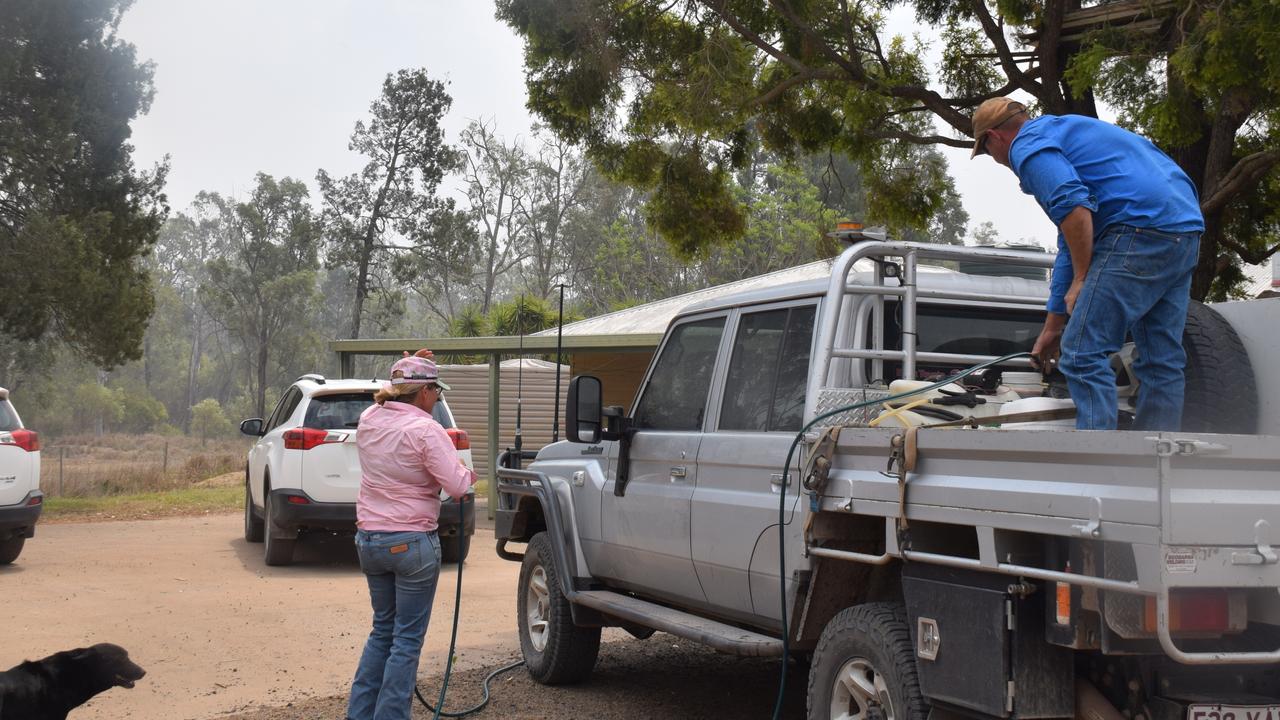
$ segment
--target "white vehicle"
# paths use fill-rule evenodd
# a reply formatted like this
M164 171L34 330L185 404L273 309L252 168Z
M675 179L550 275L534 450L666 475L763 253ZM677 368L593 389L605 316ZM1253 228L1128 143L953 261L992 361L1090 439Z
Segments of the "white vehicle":
M264 542L266 565L288 565L292 560L295 542L305 530L354 531L356 516L356 501L361 475L356 442L360 414L371 405L381 382L366 380L328 380L320 375L311 374L300 377L283 395L268 419L254 418L241 422L240 432L258 439L247 453L244 537L251 542ZM463 505L464 517L460 520L456 502L443 493L439 525L442 559L447 562L464 561L475 526L473 491ZM434 406L433 416L446 430L466 467L473 467L468 433L458 428L444 398Z
M12 563L20 554L26 539L34 535L34 528L42 509L43 494L39 488L40 466L39 439L37 433L24 427L9 398L9 391L0 387L0 565Z

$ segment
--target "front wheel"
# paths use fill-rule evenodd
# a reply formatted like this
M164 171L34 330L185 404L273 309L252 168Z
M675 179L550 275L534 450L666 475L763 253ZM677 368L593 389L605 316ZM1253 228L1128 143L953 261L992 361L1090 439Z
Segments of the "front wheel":
M0 565L6 565L15 561L21 553L25 543L25 537L20 536L16 537L12 537L6 540L0 541Z
M264 542L264 521L256 512L252 502L252 497L248 470L246 470L244 518L244 539L251 543Z
M844 609L829 621L821 634L810 669L807 703L809 720L864 720L875 717L887 720L925 720L930 711L919 689L914 652L904 607L898 603L872 603Z
M589 676L597 660L601 634L601 629L574 625L570 604L560 590L558 570L553 559L551 541L546 532L538 532L529 542L522 562L517 591L517 619L522 653L527 669L534 680L545 685L568 684L579 682Z

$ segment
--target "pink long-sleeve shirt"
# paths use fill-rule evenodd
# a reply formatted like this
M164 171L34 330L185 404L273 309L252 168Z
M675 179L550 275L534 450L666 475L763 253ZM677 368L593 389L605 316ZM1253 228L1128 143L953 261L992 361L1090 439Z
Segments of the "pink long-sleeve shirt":
M406 403L389 401L382 405L373 405L361 414L358 427L357 444L362 474L357 503L357 525L361 530L386 532L409 531L431 532L437 528L440 509L439 491L442 487L451 497L460 498L475 481L475 473L461 464L455 447L442 426L429 414L417 407Z

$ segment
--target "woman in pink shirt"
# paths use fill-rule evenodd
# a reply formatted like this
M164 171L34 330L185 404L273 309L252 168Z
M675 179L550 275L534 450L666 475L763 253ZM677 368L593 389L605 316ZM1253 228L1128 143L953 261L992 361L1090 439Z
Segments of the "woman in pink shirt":
M390 380L375 396L375 403L360 416L357 439L362 475L357 504L356 549L369 586L373 615L372 629L361 656L348 701L347 720L409 720L419 659L432 607L440 565L440 546L436 531L440 509L440 489L460 500L475 481L475 473L462 464L450 439L431 411L447 385L441 382L430 352L422 349L415 355L398 359L391 368Z

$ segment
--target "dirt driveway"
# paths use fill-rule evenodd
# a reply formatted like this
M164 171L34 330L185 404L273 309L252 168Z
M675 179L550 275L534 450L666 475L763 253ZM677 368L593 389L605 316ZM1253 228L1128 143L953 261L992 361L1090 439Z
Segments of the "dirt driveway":
M16 564L0 569L6 627L0 646L0 669L61 650L99 642L121 643L149 673L133 690L113 689L72 714L72 718L155 720L235 716L247 720L342 717L344 696L367 630L369 613L366 587L348 538L314 538L299 544L296 565L271 569L262 562L261 546L244 542L239 514L153 520L42 525ZM534 685L520 669L495 683L494 704L478 717L769 717L776 688L777 662L723 657L660 633L642 643L619 631L609 629L596 674L586 686L550 689ZM479 679L491 668L519 657L514 615L518 565L498 559L491 550L491 528L481 526L465 570L456 683L459 703L478 696ZM448 643L456 568L449 564L442 573L422 665L423 687L437 687ZM803 673L791 673L786 718L803 717Z

